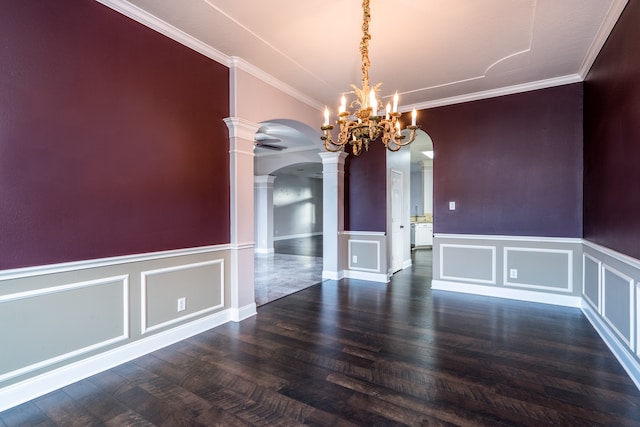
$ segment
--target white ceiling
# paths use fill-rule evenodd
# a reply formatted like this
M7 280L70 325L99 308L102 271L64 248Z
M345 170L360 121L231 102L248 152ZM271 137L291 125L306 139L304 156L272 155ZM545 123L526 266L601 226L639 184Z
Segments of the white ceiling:
M582 81L628 0L371 0L370 83L383 82L381 93L383 100L398 91L400 95L400 111L407 111L414 106L423 108ZM350 92L350 83L361 84L359 43L362 37L362 17L361 0L179 0L97 0L227 65L237 57L244 66L320 110L326 104L335 112L340 94Z
M382 82L382 96L389 97L398 89L405 110L414 105L421 105L521 85L548 85L581 80L628 0L371 0L370 83ZM179 0L98 0L117 9L127 9L155 25L168 24L164 31L182 32L220 53L222 57L238 57L308 97L318 105L337 106L339 94L350 91L350 83L360 84L360 51L362 12L360 0Z

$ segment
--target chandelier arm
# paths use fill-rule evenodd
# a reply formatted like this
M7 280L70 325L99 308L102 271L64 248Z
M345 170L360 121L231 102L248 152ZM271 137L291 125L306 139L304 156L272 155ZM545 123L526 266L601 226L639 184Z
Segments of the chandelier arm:
M395 143L400 147L402 147L408 145L414 141L416 134L416 130L420 127L416 126L409 126L406 128L410 129L409 139L404 140L404 134L403 137L400 141L396 140Z

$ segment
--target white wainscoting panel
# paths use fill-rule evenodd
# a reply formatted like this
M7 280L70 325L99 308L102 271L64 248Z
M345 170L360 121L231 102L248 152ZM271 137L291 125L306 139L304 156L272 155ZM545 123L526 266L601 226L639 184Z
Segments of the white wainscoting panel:
M504 247L503 278L503 283L508 286L571 293L573 292L573 252L569 250L538 248L510 247ZM540 275L538 283L530 283L523 281L510 280L509 272L511 265L509 258L510 253L519 253L529 253L527 264L528 276L532 276L532 270ZM562 264L562 274L550 274L549 277L542 277L545 271L551 267L551 258L558 258L557 262ZM550 283L555 280L566 272L566 280L558 286L545 285L542 283ZM520 277L527 271L520 271Z
M600 314L602 314L602 262L587 253L583 253L583 287L582 294L585 300L592 306L594 310ZM594 269L595 267L595 272L589 276L588 272ZM593 279L592 275L595 275L595 283L589 283ZM594 301L592 297L596 297L598 301Z
M380 242L373 240L364 240L348 239L348 266L349 270L353 270L377 273L381 272L380 271ZM375 260L367 259L365 263L372 266L370 267L359 267L357 262L353 262L353 258L354 254L358 252L354 247L359 245L372 245L373 249L375 252Z
M461 280L467 282L471 282L496 285L496 246L490 246L468 245L462 244L440 244L440 275L442 280L449 281L454 281ZM457 267L466 262L470 267L463 269Z
M218 259L209 261L180 265L158 269L145 271L141 272L141 333L144 334L158 330L174 324L218 310L224 306L224 290L225 286L224 275L224 259ZM160 323L149 325L149 285L150 279L154 276L159 276L177 272L201 270L211 266L215 266L211 276L204 275L201 279L217 279L218 283L213 280L208 284L219 287L218 303L196 311L185 310L184 314L174 316L170 319ZM173 303L173 298L169 303Z
M60 362L127 340L129 336L129 275L126 274L67 284L0 296L0 304L24 300L32 300L54 296L63 298L72 302L75 297L73 291L94 289L98 287L118 284L121 288L121 299L119 308L122 313L121 326L115 335L72 349L61 354L52 355L36 362L29 363L25 366L0 374L0 382L41 369ZM2 342L2 346L12 346L11 342L5 338ZM68 330L61 330L60 333L65 334L80 335ZM69 319L74 322L83 322L87 319ZM49 323L55 326L57 319L52 318ZM68 318L66 323L60 327L70 327ZM49 338L58 341L55 336ZM5 347L4 356L8 355ZM37 336L29 339L36 340ZM1 327L7 328L8 324Z
M607 323L623 342L633 350L635 347L635 325L634 321L635 317L635 306L633 297L634 289L634 282L632 278L603 263L602 274L602 316ZM621 306L611 307L613 303L606 301L612 297L612 285L607 281L608 273L619 278L628 288L624 291L626 300L625 304L630 305L627 307L619 307ZM621 319L615 318L624 312L628 312L629 329L627 334L620 330L617 324Z

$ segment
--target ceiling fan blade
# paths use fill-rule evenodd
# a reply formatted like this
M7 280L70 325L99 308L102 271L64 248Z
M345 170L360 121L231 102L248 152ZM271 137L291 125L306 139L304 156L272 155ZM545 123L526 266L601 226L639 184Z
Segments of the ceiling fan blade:
M255 146L259 148L263 148L273 150L281 151L285 149L286 149L286 147L272 144L264 143L257 141L255 145Z
M267 137L263 138L257 138L255 139L256 143L267 143L280 142L281 140L277 138Z

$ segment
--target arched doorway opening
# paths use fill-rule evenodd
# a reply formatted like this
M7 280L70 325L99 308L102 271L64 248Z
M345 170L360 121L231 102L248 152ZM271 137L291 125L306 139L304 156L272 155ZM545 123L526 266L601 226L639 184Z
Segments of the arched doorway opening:
M256 135L255 152L254 223L255 243L255 296L257 305L262 305L322 281L322 262L323 196L322 165L318 146L299 129L306 125L282 121L262 122Z
M432 138L425 132L419 129L415 140L411 145L411 167L410 198L411 214L410 218L411 226L411 241L412 261L414 268L427 268L430 273L432 265L433 225L434 219L433 215L434 167L435 152Z

